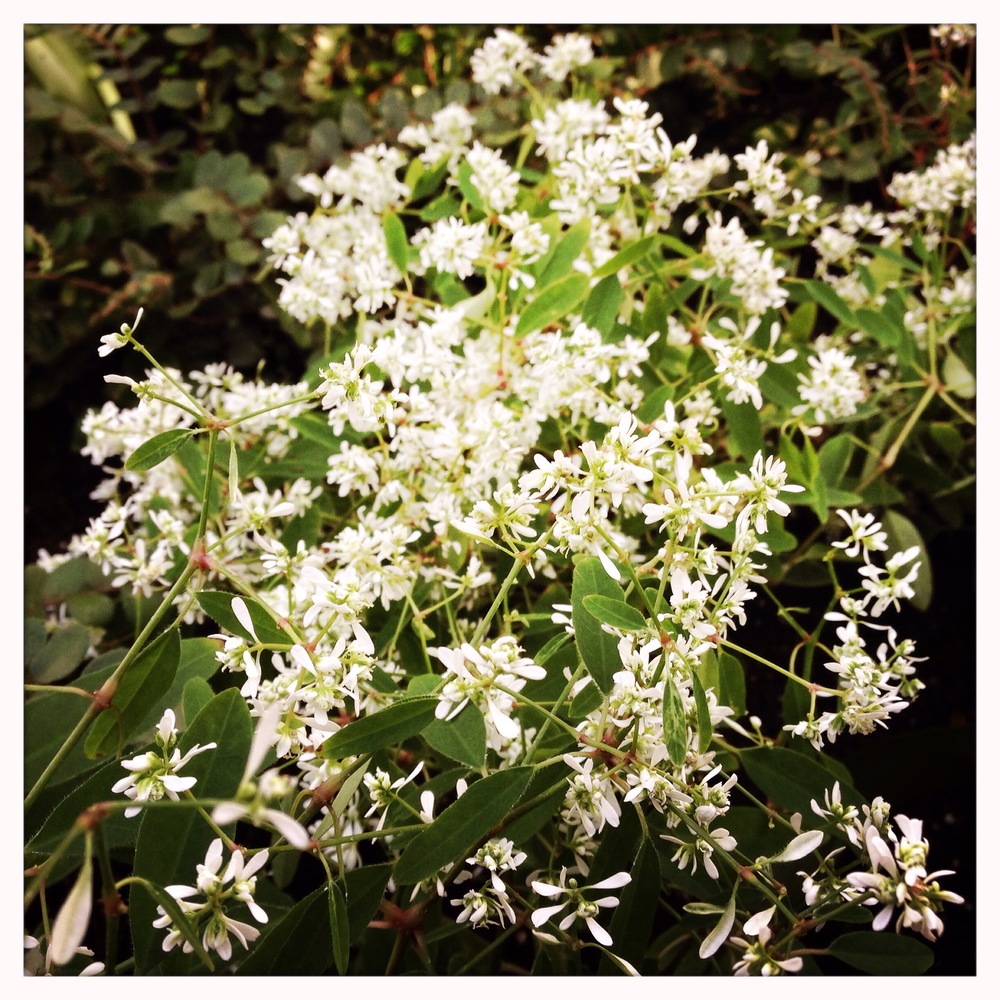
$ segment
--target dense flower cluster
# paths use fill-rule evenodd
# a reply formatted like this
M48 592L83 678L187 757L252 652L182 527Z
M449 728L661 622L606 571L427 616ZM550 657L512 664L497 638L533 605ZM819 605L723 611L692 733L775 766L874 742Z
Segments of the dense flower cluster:
M310 381L268 386L218 364L187 375L156 365L132 389L134 408L106 404L84 420L85 453L108 474L96 495L106 508L70 546L138 596L168 589L191 564L200 578L174 600L185 621L205 618L192 589L232 591L215 655L260 723L241 790L212 817L275 829L294 849L315 850L340 877L363 864L362 839L397 858L397 838L432 823L443 794L465 792L464 777L444 786L440 758L374 749L336 751L355 723L432 696L434 720L477 733L490 771L561 768L544 852L493 834L416 886L414 895L477 882L451 901L458 925L511 927L526 908L540 941L560 941L579 922L602 947L614 942L597 918L619 898L589 893L631 885L626 870L584 886L603 836L632 807L655 822L678 870L719 880L746 865L729 811L739 778L729 739L769 747L754 716L745 727L720 681L720 658L763 594L794 503L826 515L813 442L877 404L883 383L905 369L897 352L857 353L865 334L851 323L813 339L792 329L793 237L816 253L815 299L858 317L885 303L923 345L945 344L972 307L974 271L947 271L933 296L928 268L910 286L860 277L879 250L934 249L953 215L973 208L976 139L943 151L925 171L896 175L888 190L902 207L887 216L860 205L832 208L794 185L765 141L737 155L692 156L696 138L671 142L660 116L638 99L558 98L558 85L594 59L588 38L561 34L540 54L503 28L472 56L472 78L489 95L550 81L550 101L534 106L529 144L516 163L481 142L470 110L453 103L399 133L400 146L374 145L298 184L317 201L266 239L284 310L299 323L352 334L330 342ZM810 694L809 711L784 729L816 746L882 726L920 691L914 644L877 619L915 595L920 546L894 551L873 512L838 509L849 536L831 542L830 559L860 560L858 589L841 593L821 645L834 687L778 667ZM809 907L833 898L883 906L874 920L937 937L941 902L959 901L926 873L920 823L897 816L901 837L888 828L888 807L873 803L862 820L835 787L813 814L844 832L864 869L841 875L826 862L803 885ZM213 841L194 886L167 886L205 945L228 961L234 936L246 948L259 932L225 913L237 901L266 922L253 893L269 852L235 852L222 870L222 840ZM207 744L180 755L169 710L150 751L122 763L131 774L113 787L140 804L191 790L177 771ZM798 972L803 960L774 945L775 907L745 920L736 974ZM146 441L165 432L178 446L153 466L129 459ZM799 837L771 862L804 858L823 837L788 820ZM511 883L527 858L539 866L526 883L552 905L530 905ZM171 915L160 909L165 949L193 946ZM701 952L707 958L726 940L736 917L727 911ZM134 340L134 326L103 338L102 356ZM669 309L656 282L673 273ZM255 776L272 746L278 762ZM556 919L561 939L540 929Z

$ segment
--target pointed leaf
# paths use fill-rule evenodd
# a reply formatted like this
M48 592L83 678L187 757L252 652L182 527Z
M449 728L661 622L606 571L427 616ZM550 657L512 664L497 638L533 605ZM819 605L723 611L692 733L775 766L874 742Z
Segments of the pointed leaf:
M529 767L515 767L495 773L472 784L464 794L444 810L436 820L409 843L396 865L392 876L398 884L411 884L433 876L450 862L461 859L506 818L523 793L533 773Z
M236 971L238 975L269 976L291 976L321 975L330 967L333 956L328 890L325 883L297 903L281 918L268 924L249 956ZM345 873L347 914L351 943L361 936L383 897L393 867L388 864L366 866Z
M195 595L202 610L228 632L242 637L249 642L254 642L253 638L241 624L232 609L232 604L235 594L216 591L201 591ZM278 627L271 615L257 602L250 598L241 597L248 610L258 638L263 644L281 644L286 645L291 641L289 635Z
M574 272L546 286L522 311L516 329L517 336L521 336L562 320L571 312L575 310L589 293L589 280L585 275Z
M458 762L474 768L481 768L485 762L487 737L485 723L482 713L478 707L470 703L454 718L449 720L435 719L424 729L421 735L431 747Z
M176 928L181 931L183 937L192 947L194 952L210 971L214 971L213 961L205 949L195 929L187 915L180 906L177 900L162 888L146 879L136 877L132 884L141 885L149 894L157 905L163 908L166 913L170 915Z
M687 745L687 728L682 697L672 679L667 675L664 681L664 692L662 708L664 735L669 758L674 765L681 765L685 757Z
M857 325L853 312L847 304L830 285L818 280L809 280L804 283L805 290L811 298L821 305L829 313L841 322L853 327Z
M382 226L390 259L401 273L406 274L408 267L408 255L409 247L404 226L398 215L389 211L383 218Z
M822 799L822 790L832 787L837 778L829 771L803 753L779 747L749 749L741 753L740 760L748 776L775 804L792 812L800 812L804 815L811 814L811 800L816 798ZM845 804L861 805L862 800L858 793L849 783L841 779L841 795Z
M696 672L692 672L691 676L693 692L696 708L698 731L698 753L705 753L711 744L713 733L710 711L704 687Z
M333 946L334 959L338 974L343 975L347 972L349 960L350 934L346 903L343 895L336 882L330 881L328 885L330 929Z
M125 463L125 467L128 471L141 472L151 469L176 453L195 432L189 429L172 429L161 433L146 441L134 450Z
M629 631L639 631L647 628L648 624L642 613L623 601L597 594L590 594L583 599L584 607L596 618L603 623L618 628Z
M581 656L589 672L604 693L609 693L613 685L613 674L622 668L617 646L618 640L602 629L600 620L589 611L585 603L586 598L593 595L601 596L621 604L625 603L624 590L606 574L598 557L583 559L574 569L571 594L572 615L577 645Z
M573 263L583 250L590 236L591 223L589 218L584 218L570 227L555 245L554 250L539 274L538 287L548 286L569 273Z
M180 657L180 641L178 631L172 629L157 638L144 649L125 672L113 697L110 708L97 717L88 734L85 745L87 755L94 758L116 751L121 738L126 739L137 728L150 710L170 688L175 676Z
M852 967L873 975L919 975L931 968L934 958L932 950L922 942L914 938L885 932L859 931L845 934L832 943L829 949L830 953Z
M356 719L337 732L323 744L323 755L328 759L337 760L366 753L370 753L388 746L393 746L421 732L433 720L438 701L434 696L405 698L373 714Z

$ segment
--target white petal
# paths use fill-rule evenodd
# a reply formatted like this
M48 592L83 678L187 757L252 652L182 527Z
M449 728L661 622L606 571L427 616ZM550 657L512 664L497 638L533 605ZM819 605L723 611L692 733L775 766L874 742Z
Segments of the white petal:
M247 808L239 803L233 802L225 802L216 806L213 810L211 816L214 822L221 825L225 825L234 821L247 814Z
M824 837L822 831L813 831L803 833L795 837L784 850L770 858L772 862L786 862L801 859L819 847Z
M606 946L610 946L614 943L609 933L603 929L592 917L587 917L585 921L595 939L600 943Z
M70 961L83 941L90 921L93 891L92 882L92 860L88 852L75 883L53 923L48 954L48 962L58 965L62 965Z
M735 920L735 891L730 899L726 909L717 924L705 939L699 949L699 957L706 959L712 956L723 945L731 930Z
M243 598L237 596L233 598L231 607L234 614L245 630L258 642L260 641L257 636L249 610Z
M776 905L751 916L743 925L743 931L748 935L757 936L763 928L768 925L771 918L776 911Z
M311 839L305 828L291 817L277 810L268 809L263 812L267 819L285 838L291 845L299 849L306 849Z
M531 882L531 887L537 894L548 897L554 897L566 892L565 888L558 885L554 885L538 881Z
M619 888L629 884L632 881L629 873L623 871L615 874L599 882L595 883L588 887L593 889L614 888Z
M542 907L537 909L532 912L531 917L532 922L535 927L539 927L552 917L564 909L567 904L566 902L554 906Z

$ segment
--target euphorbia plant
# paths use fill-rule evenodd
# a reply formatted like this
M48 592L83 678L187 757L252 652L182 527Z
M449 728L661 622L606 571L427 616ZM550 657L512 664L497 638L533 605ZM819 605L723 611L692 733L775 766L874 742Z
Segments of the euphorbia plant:
M640 99L592 97L589 40L573 33L534 53L515 32L500 30L472 58L472 77L488 95L510 90L523 98L523 124L508 150L481 145L473 112L456 104L300 184L318 203L266 239L284 308L323 344L297 385L266 384L219 364L184 376L147 353L133 323L102 339L101 355L132 347L151 364L143 381L119 378L139 400L88 414L86 453L106 470L105 510L46 570L86 557L140 604L132 647L95 661L69 686L41 684L28 706L59 738L48 766L29 765L29 808L58 780L83 779L30 833L31 903L55 873L81 872L52 927L44 909L39 938L49 966L68 965L89 930L92 856L98 858L109 924L107 964L116 959L115 901L127 886L133 952L123 963L141 973L232 967L241 972L490 972L510 941L526 970L668 972L688 950L721 974L794 974L832 956L869 972L923 969L946 902L961 902L929 867L921 823L861 794L827 747L887 725L920 691L917 648L891 624L902 600L925 600L926 551L886 475L932 411L974 424L965 341L973 323L972 254L962 240L974 205L975 139L947 148L927 169L893 180L899 211L829 204L810 186L811 159L786 165L764 142L732 157L674 140ZM816 615L783 602L775 585L802 576L826 580L826 606ZM740 642L749 616L773 616L783 656ZM782 720L764 700L769 672L786 685ZM87 711L66 722L67 692L89 700Z

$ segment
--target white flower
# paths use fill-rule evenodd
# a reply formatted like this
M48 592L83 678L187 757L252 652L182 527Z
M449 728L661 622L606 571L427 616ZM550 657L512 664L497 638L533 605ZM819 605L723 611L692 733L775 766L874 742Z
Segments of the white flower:
M196 784L197 778L189 776L181 777L177 773L192 757L218 746L215 742L194 746L182 755L174 746L176 735L174 713L168 708L158 724L156 741L160 748L159 752L149 751L133 758L121 761L121 765L130 773L112 786L112 792L121 793L141 804L125 809L125 818L132 818L142 810L142 803L161 800L164 796L174 801L179 800L179 793L190 789Z
M583 894L593 890L622 888L631 882L631 876L623 870L590 886L578 886L576 879L570 878L567 884L567 870L565 866L561 871L557 885L541 881L531 881L531 888L540 895L550 898L566 895L566 900L561 903L532 910L531 919L534 926L539 927L569 906L573 907L558 924L560 930L566 930L579 918L583 919L595 939L604 946L611 946L614 940L595 920L601 908L610 908L618 906L619 900L611 895L595 900L588 900Z
M121 324L120 332L106 335L100 338L102 346L98 350L99 356L104 357L121 347L126 345L135 329L139 324L143 314L143 308L140 307L135 320L131 326L125 323Z

